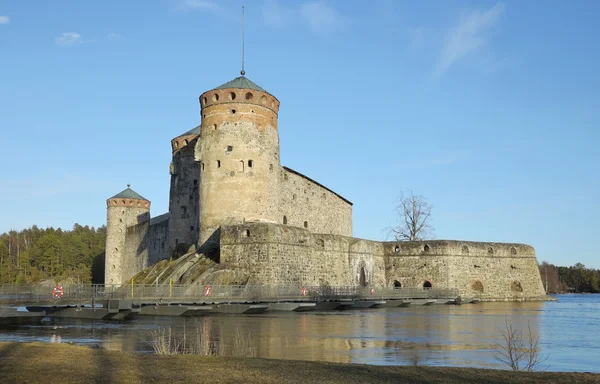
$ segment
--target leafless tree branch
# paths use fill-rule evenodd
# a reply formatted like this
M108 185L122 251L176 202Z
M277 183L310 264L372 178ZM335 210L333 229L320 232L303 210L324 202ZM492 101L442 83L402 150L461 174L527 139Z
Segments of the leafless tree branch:
M433 237L433 229L430 223L432 206L428 204L424 196L420 195L416 195L411 191L401 193L397 200L395 209L399 218L399 225L389 228L389 233L395 240L400 241L406 240L410 241L423 240Z

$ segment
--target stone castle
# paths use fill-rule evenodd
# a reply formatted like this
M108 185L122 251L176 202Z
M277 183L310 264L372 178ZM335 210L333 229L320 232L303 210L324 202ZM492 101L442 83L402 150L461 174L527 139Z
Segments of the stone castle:
M309 286L313 285L391 287L436 287L457 288L462 296L494 300L542 298L544 293L534 249L529 245L459 241L376 242L352 237L352 203L334 191L298 172L280 164L278 114L280 103L277 98L242 75L199 96L202 124L172 139L171 181L168 213L150 218L150 201L128 188L107 200L107 230L105 272L105 284L123 284L143 269L171 256L191 250L245 274L252 284Z

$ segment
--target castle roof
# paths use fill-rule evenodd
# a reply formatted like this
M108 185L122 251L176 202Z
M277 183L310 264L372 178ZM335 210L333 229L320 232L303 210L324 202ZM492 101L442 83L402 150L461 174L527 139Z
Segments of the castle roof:
M201 129L201 125L199 125L194 128L182 134L177 136L178 137L188 136L193 135L200 135Z
M113 199L120 198L132 199L148 201L150 200L148 200L134 191L130 188L130 185L127 186L129 187L114 196L109 199Z
M233 88L242 89L251 89L264 92L268 92L267 91L250 80L244 76L240 76L218 87L214 88L216 90Z

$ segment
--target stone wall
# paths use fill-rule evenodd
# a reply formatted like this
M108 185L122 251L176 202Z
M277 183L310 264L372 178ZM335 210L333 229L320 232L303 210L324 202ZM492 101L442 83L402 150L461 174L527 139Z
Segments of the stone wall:
M135 261L130 259L130 255L127 251L127 228L133 226L147 222L150 218L150 202L141 200L131 199L109 199L107 202L107 233L106 246L105 269L105 284L120 284L126 280L132 265Z
M150 224L149 220L144 222L127 228L126 232L125 249L125 256L122 271L122 279L121 283L124 283L137 273L150 265L148 262L149 258L148 239L148 235Z
M195 149L195 160L200 163L200 224L199 243L204 243L223 224L262 220L275 222L277 214L277 171L279 167L279 138L277 128L277 111L280 103L271 95L265 92L243 89L226 89L206 92L201 97L202 115L201 136Z
M247 223L242 225L221 227L220 250L221 263L230 268L237 268L251 275L254 283L278 286L289 285L312 285L350 286L365 285L381 286L385 285L383 247L380 243L347 237L327 234L314 234L305 229L281 224L255 223ZM364 276L361 280L361 271Z
M167 213L151 219L148 234L148 265L152 265L170 257L170 252L167 247L169 243L169 235L170 221L169 214Z
M171 179L169 201L169 206L170 220L169 224L168 255L172 252L179 243L184 243L188 246L197 243L199 230L200 198L200 171L199 164L194 161L194 148L197 139L197 135L190 135L188 136L181 136L172 140L172 146L173 156L170 168Z
M281 167L280 174L278 200L279 214L278 223L309 229L312 233L331 234L346 236L352 236L352 203L334 192L311 179L287 167Z
M422 287L427 280L433 287L451 287L458 288L461 295L467 297L477 297L488 300L519 299L541 296L545 295L534 250L531 246L522 244L435 240L418 242L392 242L384 243L386 259L386 285L392 287L396 281L404 287Z
M285 285L309 285L394 287L395 283L403 287L422 288L427 281L433 288L457 288L462 297L477 297L487 300L514 300L538 298L545 295L538 269L534 249L528 245L458 241L401 242L377 242L330 234L316 234L304 229L289 225L262 223L246 223L241 225L225 226L221 228L220 251L221 262L229 268L238 269L250 275L252 283L280 286Z

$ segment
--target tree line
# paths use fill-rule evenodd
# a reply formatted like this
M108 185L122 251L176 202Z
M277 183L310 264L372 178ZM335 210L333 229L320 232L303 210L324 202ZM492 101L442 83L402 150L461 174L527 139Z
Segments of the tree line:
M19 231L12 230L7 233L0 234L0 284L15 284L34 283L49 279L74 283L101 283L104 279L104 257L106 233L105 225L97 228L75 224L71 230L56 229L52 227L41 229L35 225L30 228Z
M542 280L547 293L566 293L570 292L577 293L600 293L600 270L591 268L587 268L581 263L577 263L570 267L556 266L545 261L539 265L539 269Z

